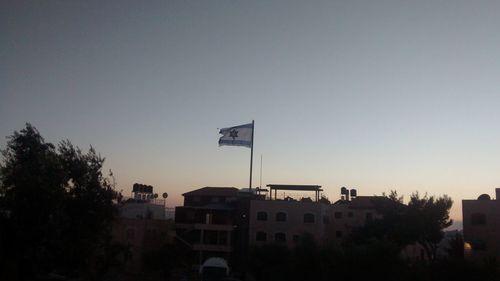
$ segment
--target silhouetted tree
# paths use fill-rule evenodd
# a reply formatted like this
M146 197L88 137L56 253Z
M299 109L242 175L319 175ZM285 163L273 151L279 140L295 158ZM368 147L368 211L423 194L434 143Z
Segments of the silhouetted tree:
M27 123L25 128L9 137L6 149L2 150L2 156L0 170L0 228L1 260L7 279L19 279L32 280L51 273L56 273L68 276L77 276L90 278L96 274L105 270L98 261L106 260L108 255L114 251L109 251L111 223L117 211L114 201L118 196L113 186L102 173L104 159L92 148L86 153L75 147L68 141L61 142L57 147L47 142L33 126Z
M444 236L444 229L452 225L453 221L449 217L449 212L453 204L452 199L446 195L436 198L433 196L428 196L420 197L419 193L415 192L410 197L410 201L408 204L408 209L405 216L408 220L408 224L411 224L414 228L414 235L416 236L416 240L424 249L429 260L434 261L436 257L438 245Z
M351 238L348 242L355 243L366 243L374 239L390 241L402 249L406 245L414 243L418 243L424 248L427 258L431 261L435 261L438 244L444 236L443 230L452 224L452 220L449 217L449 211L453 203L450 197L445 195L437 198L433 196L426 196L422 197L417 193L413 193L407 206L403 204L403 198L393 191L388 195L380 197L375 197L372 201L376 209L382 216L381 218L368 223L363 227L353 232Z
M292 259L290 251L286 246L278 243L275 243L252 248L249 256L249 267L253 276L258 280L264 281L269 280L269 281L290 280L293 275Z
M451 258L460 259L464 259L464 241L462 236L458 231L454 234L456 235L451 239L450 240L448 247L446 250Z

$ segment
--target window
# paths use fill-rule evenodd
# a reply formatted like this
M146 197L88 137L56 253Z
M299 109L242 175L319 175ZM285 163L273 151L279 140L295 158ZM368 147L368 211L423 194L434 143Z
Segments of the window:
M283 222L287 221L287 214L283 212L278 212L276 215L276 221L279 222Z
M260 221L267 221L267 213L262 211L260 212L258 212L257 215L257 220Z
M278 242L286 242L286 235L285 233L279 232L280 233L276 233L275 236L275 241Z
M193 196L195 197L192 197L193 202L200 202L201 200L201 198L197 196Z
M348 217L351 218L353 217L353 212L348 212Z
M323 216L323 223L325 224L329 224L330 222L330 218L327 216Z
M219 203L219 199L220 201L219 197L212 197L211 200L212 203Z
M486 225L486 218L485 214L479 213L475 213L471 215L471 224L474 225Z
M341 219L342 217L342 212L335 212L334 217L337 219Z
M313 223L315 222L315 218L313 214L309 213L305 213L307 214L304 214L304 223Z
M293 234L293 241L294 243L298 243L300 238L300 236L295 234L294 236Z
M366 222L371 222L373 219L373 214L369 212L370 213L366 213Z
M257 232L256 235L256 241L263 242L267 241L267 233L263 232Z
M342 236L342 231L336 231L335 236L336 234L336 238L341 238Z

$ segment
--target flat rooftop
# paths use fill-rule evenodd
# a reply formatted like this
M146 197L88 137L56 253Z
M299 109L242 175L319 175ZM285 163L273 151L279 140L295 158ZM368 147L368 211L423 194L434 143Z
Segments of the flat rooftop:
M324 190L322 190L320 185L297 185L277 184L268 184L267 186L270 190L269 195L269 199L272 200L273 196L272 192L274 189L274 198L276 201L277 197L277 191L279 190L300 191L304 191L315 192L315 201L319 203L320 196L320 192Z
M295 185L277 184L268 184L267 187L271 188L269 189L282 190L286 190L305 191L323 191L320 185Z

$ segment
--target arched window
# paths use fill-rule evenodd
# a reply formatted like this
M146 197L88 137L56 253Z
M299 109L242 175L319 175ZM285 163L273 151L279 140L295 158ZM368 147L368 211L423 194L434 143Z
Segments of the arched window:
M283 212L278 212L276 215L276 221L279 222L286 222L287 220L287 214Z
M256 241L264 242L267 241L267 233L265 232L257 232L256 235Z
M260 221L267 221L267 212L261 211L257 213L257 220Z
M286 234L281 232L277 232L279 233L275 233L275 241L278 242L286 242Z
M304 223L314 223L315 221L315 219L314 214L309 213L305 213L307 214L304 214Z

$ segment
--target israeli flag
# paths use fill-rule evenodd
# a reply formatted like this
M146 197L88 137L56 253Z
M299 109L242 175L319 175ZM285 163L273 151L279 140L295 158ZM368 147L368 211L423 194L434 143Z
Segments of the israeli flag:
M242 146L250 148L252 147L253 135L253 123L248 123L250 124L246 124L238 126L225 128L220 129L219 133L223 135L219 140L219 146Z

